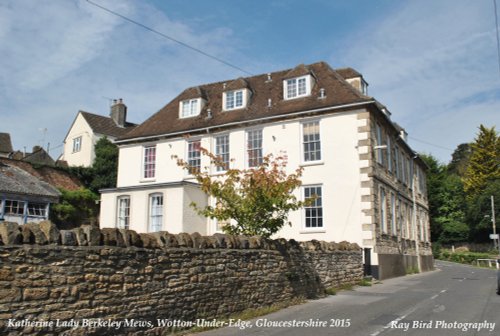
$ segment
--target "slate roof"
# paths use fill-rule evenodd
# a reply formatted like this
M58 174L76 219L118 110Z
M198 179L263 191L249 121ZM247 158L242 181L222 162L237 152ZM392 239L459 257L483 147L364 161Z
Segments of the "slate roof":
M60 195L60 193L56 188L45 182L37 178L20 168L0 162L0 192L24 195L29 195L45 197L56 201Z
M117 138L118 137L123 136L132 129L138 125L128 122L125 123L125 127L121 127L116 125L112 118L99 115L83 111L79 111L92 129L96 133Z
M0 152L3 153L11 153L13 150L10 135L9 133L0 133Z
M221 127L229 125L239 125L255 122L260 119L269 117L286 118L296 112L365 103L369 104L374 102L373 98L364 95L349 84L345 79L348 71L344 71L343 76L323 61L308 65L300 65L291 69L270 73L271 81L268 77L268 73L255 76L202 85L196 87L188 88L147 120L125 135L118 138L118 142L134 141L143 138L183 133L188 133L210 127ZM283 80L306 74L310 74L314 79L314 85L309 96L287 100L283 100ZM246 87L251 91L250 101L246 108L227 111L223 111L222 93L234 87ZM199 116L188 118L179 118L179 103L184 100L197 98L200 97L206 98L206 103ZM326 97L319 99L321 87ZM212 117L207 118L207 109L210 109ZM271 107L267 106L271 98Z

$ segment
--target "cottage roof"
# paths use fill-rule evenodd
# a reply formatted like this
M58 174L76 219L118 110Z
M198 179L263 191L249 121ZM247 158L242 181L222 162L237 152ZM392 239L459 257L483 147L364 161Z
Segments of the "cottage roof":
M0 133L0 152L3 153L9 153L13 151L10 135L9 133Z
M187 89L144 122L128 133L120 137L117 141L122 141L175 134L193 132L193 130L211 127L223 127L229 125L251 123L263 118L273 117L280 118L285 118L296 112L327 108L352 104L373 102L373 98L364 95L349 84L343 77L323 61L308 65L300 65L295 68L235 80L231 80L202 85ZM311 73L315 81L309 96L287 100L283 100L283 81L291 76L298 76ZM229 90L233 83L240 88L243 83L251 90L252 94L249 102L245 108L224 111L222 99L224 92ZM179 118L179 104L183 99L194 98L194 94L203 95L207 102L198 116L187 118ZM324 89L324 96L320 98L320 89ZM211 117L207 118L209 108L211 112Z
M94 114L89 112L83 111L79 111L92 129L96 133L108 136L119 137L124 135L138 125L128 122L125 123L125 127L121 127L116 124L112 119L112 118Z
M56 200L60 196L60 192L56 188L32 175L20 168L0 162L0 192L14 194L38 196L50 198Z

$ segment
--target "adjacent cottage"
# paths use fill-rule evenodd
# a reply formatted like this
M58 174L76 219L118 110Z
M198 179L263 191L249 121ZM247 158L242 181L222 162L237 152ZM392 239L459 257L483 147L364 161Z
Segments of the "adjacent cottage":
M214 175L225 173L200 154L200 147L206 148L222 158L231 167L249 168L259 165L264 155L286 153L290 172L299 166L304 167L303 186L295 192L302 199L318 195L313 204L302 210L291 213L289 218L294 225L284 227L277 236L302 241L308 240L343 241L356 242L365 249L366 273L382 278L403 274L407 268L418 267L425 270L432 268L429 229L428 207L425 178L426 166L407 144L405 130L391 121L389 110L366 93L368 85L360 73L350 68L333 70L327 63L320 62L281 71L188 88L146 121L116 141L120 149L117 188L102 190L101 205L101 226L133 229L139 232L157 231L214 233L220 231L221 223L197 215L190 207L191 201L201 205L213 203L199 188L190 174L177 166L173 154L182 157L195 169L209 168Z
M63 153L59 160L66 161L69 166L82 166L87 167L91 166L95 158L95 154L94 149L95 145L100 138L105 137L112 141L132 130L137 125L126 121L127 108L121 99L114 101L110 109L110 117L98 115L83 111L79 111L68 132L65 138L64 143Z
M50 203L58 203L60 193L56 188L23 170L17 166L4 163L6 161L0 161L0 221L6 221L15 222L19 224L24 224L28 222L39 222L48 219L49 215Z

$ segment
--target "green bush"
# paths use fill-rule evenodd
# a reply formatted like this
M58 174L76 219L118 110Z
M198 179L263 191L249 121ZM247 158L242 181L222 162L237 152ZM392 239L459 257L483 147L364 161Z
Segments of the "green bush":
M475 264L477 259L491 259L491 255L487 253L471 252L461 252L451 253L445 250L440 253L440 255L439 259L444 260L460 263L467 264Z
M432 244L432 251L434 259L439 259L442 252L442 247L440 243L438 242L436 242Z

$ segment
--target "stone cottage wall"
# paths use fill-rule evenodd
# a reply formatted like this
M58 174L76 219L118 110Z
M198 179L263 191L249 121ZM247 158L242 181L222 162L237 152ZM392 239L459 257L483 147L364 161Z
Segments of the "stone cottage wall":
M161 323L166 323L170 327L188 327L198 319L212 320L229 316L247 309L266 306L300 297L311 298L322 296L325 288L360 281L363 275L361 249L355 244L346 243L302 242L223 235L205 236L184 233L173 235L166 232L139 234L129 230L103 229L87 226L71 230L58 230L51 222L43 222L39 225L29 224L21 226L13 223L0 223L0 335L43 334L88 335L159 334L166 329Z

